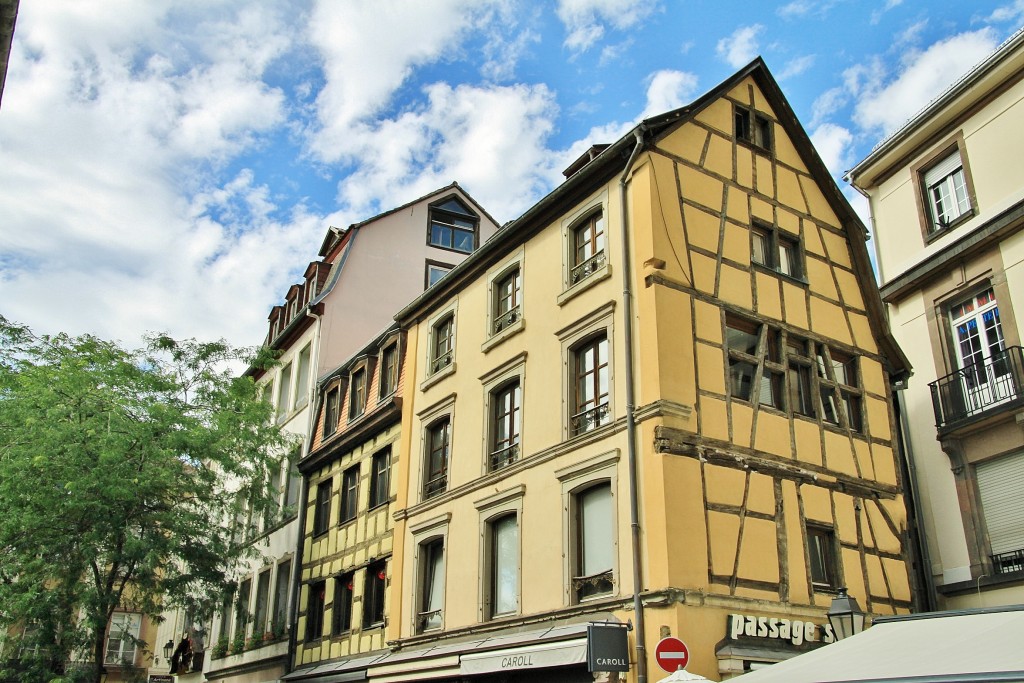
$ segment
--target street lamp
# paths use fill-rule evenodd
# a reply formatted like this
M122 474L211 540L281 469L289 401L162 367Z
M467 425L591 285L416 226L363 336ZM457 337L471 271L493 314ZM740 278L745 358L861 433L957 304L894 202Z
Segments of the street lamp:
M163 651L165 660L170 660L175 647L173 640L169 639L163 647Z
M837 641L859 633L864 629L865 613L860 607L855 598L848 595L846 587L839 587L837 596L833 599L827 614Z

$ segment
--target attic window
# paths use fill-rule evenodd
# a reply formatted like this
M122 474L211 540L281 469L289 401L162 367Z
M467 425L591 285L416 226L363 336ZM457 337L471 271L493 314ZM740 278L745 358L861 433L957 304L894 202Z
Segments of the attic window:
M734 108L734 130L736 139L747 143L764 150L771 151L773 141L771 120L750 108L737 105Z
M479 218L454 196L440 203L430 207L430 220L428 242L432 246L464 253L470 253L476 249Z

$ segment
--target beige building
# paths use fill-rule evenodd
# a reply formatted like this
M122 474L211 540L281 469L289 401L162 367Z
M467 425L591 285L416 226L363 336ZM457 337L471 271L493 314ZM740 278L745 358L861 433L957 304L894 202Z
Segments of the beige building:
M1024 81L1024 32L1019 32L874 150L846 178L870 199L878 272L894 335L899 339L916 369L901 397L905 436L916 469L917 495L929 560L926 573L941 607L956 608L1024 603L1024 509L1019 502L1024 479L1024 361L1021 349L1022 327L1014 308L1024 304L1024 172L1017 160L1024 154Z
M588 672L588 623L628 626L628 652L610 658L628 680L661 679L653 652L662 636L678 636L689 646L688 670L716 680L820 646L833 638L824 613L844 585L872 615L905 612L912 606L905 553L906 523L889 385L909 368L888 332L865 248L866 230L835 186L763 62L758 60L688 106L645 121L615 144L596 146L567 171L567 180L397 315L406 338L405 383L395 482L393 546L388 576L384 642L390 647L369 657L346 655L326 633L305 646L319 655L317 674L336 680L594 681L616 675ZM324 624L334 614L325 600L300 603L300 621ZM310 491L306 520L316 516L316 498ZM335 572L309 581L334 581L348 569Z
M253 544L257 556L240 569L233 591L213 617L199 618L179 610L168 612L157 634L155 674L170 670L167 658L161 656L164 643L179 644L185 633L191 639L193 656L181 682L209 680L242 683L276 680L289 670L290 655L296 647L294 629L299 571L296 549L303 534L300 501L305 500L304 480L298 470L314 424L317 378L359 349L383 327L391 323L394 312L478 248L498 228L491 217L455 182L413 201L343 229L329 228L320 249L319 259L308 264L301 281L289 287L283 302L270 310L265 345L279 353L277 366L268 371L249 370L274 408L274 420L301 445L285 459L276 480L271 483L278 501L277 512L262 519L254 518L245 500L239 500L234 524L239 542Z

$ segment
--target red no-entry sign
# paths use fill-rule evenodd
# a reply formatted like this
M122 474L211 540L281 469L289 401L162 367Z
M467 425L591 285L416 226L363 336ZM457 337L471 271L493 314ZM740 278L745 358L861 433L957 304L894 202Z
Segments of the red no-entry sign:
M684 642L677 638L673 637L665 637L657 645L655 651L656 660L660 667L667 672L671 673L681 669L685 669L688 663L689 657L688 649Z

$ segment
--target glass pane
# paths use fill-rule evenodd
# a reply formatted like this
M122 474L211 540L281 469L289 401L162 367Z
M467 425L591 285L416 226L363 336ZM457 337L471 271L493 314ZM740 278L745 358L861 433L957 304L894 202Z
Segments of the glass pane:
M580 549L581 556L580 561L581 575L588 576L611 570L613 566L613 540L614 530L612 524L612 500L610 484L592 488L581 495L579 501L580 529L581 536Z
M763 233L756 231L752 233L752 259L754 263L765 265L770 265L768 258L769 251L768 248L768 237Z
M436 223L432 223L431 228L430 243L435 246L449 247L452 242L452 230L447 226Z
M494 603L493 610L495 614L507 613L516 611L518 607L517 593L518 589L518 524L515 516L506 516L493 525L494 563L494 575L493 579L494 589Z

